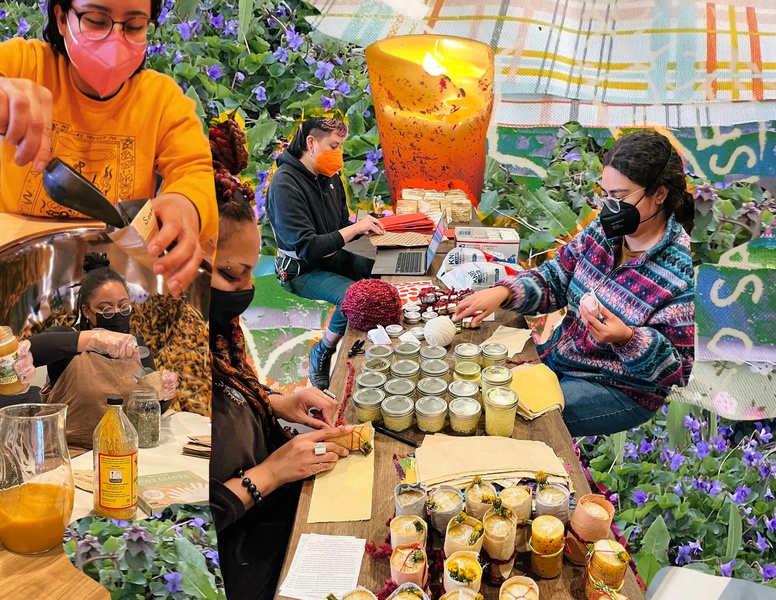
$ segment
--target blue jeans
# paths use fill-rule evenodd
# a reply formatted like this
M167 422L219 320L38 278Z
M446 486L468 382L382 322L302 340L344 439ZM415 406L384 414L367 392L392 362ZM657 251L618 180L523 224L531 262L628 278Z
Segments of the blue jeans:
M557 374L564 395L565 407L562 415L572 437L606 435L633 428L651 419L655 412L645 408L616 387L584 379L571 377L560 372L548 355L542 361Z
M289 291L303 298L326 301L337 306L328 326L331 332L338 335L344 335L347 325L347 318L341 313L340 306L344 299L346 291L355 281L370 277L374 260L341 249L333 256L323 261L321 267L297 276L284 283L283 287Z

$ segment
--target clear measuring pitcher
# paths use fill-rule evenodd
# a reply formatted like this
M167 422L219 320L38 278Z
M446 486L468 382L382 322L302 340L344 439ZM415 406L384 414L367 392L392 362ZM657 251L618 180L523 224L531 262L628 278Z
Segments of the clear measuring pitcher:
M61 544L65 528L69 524L74 504L74 484L65 432L66 404L21 404L0 409L0 540L9 551L27 554L44 552Z

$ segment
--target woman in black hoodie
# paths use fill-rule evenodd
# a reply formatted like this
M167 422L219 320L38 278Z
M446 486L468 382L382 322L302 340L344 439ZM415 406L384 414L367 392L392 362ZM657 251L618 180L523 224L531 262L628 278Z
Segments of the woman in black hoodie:
M321 390L328 387L331 358L339 340L345 333L347 320L339 308L349 287L353 282L370 276L374 260L344 250L344 245L362 234L384 234L384 229L376 218L368 216L351 225L343 184L338 174L343 165L342 146L349 132L344 122L337 119L315 117L302 123L290 144L277 159L278 168L270 183L267 196L267 208L278 246L275 270L281 285L287 290L304 298L327 301L338 306L321 340L310 351L310 381Z

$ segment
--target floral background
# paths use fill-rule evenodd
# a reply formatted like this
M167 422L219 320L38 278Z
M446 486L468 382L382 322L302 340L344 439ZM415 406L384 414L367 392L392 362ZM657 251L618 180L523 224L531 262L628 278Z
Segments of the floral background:
M264 209L265 192L274 159L301 117L325 110L345 114L350 127L344 172L351 208L364 207L380 213L388 198L363 49L320 35L304 19L314 11L300 0L216 2L212 1L166 0L158 29L148 45L148 66L171 75L196 102L203 124L225 112L237 111L248 132L250 163L244 175L256 189L256 214L263 219L263 253L274 254L274 242ZM580 440L579 450L591 473L617 506L617 524L631 544L641 575L648 583L662 565L680 565L720 575L744 578L776 587L776 463L772 457L776 449L769 423L732 423L677 401L647 425L618 435ZM539 263L594 216L589 200L601 171L600 152L611 143L611 131L591 133L573 122L556 131L538 131L531 140L513 152L540 156L546 171L542 178L489 159L480 210L487 223L516 224L523 238L521 258L526 266ZM200 596L186 592L187 574L175 570L174 552L191 552L188 546L177 548L169 533L179 526L207 563L208 584L220 582L206 517L179 512L134 529L95 520L78 526L66 548L74 562L118 590L124 585L142 585L135 561L154 564L146 581L162 597L218 597L214 586ZM716 262L722 252L755 236L773 221L776 205L772 195L756 184L731 181L722 175L715 180L690 175L697 215L692 244L696 262ZM0 2L0 40L16 36L40 37L44 1ZM772 143L773 133L760 134L748 133Z

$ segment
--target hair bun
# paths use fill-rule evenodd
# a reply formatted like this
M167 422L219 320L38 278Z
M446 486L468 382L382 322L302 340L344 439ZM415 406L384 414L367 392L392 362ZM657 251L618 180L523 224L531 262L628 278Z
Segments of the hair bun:
M83 262L83 271L87 273L100 268L110 267L110 263L107 253L102 253L92 252L85 254Z

